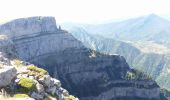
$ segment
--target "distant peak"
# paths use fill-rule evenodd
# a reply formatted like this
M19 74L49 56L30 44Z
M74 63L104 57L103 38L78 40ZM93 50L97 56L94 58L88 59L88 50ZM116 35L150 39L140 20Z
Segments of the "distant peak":
M152 18L150 19L156 18L161 19L161 17L155 14L151 14L145 17L148 18Z
M148 15L150 17L159 17L159 16L153 13Z

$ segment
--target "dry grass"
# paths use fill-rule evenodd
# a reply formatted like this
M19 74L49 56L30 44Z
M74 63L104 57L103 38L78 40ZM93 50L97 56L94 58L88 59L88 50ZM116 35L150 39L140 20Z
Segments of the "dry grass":
M19 59L14 59L16 60L13 60L15 66L16 64L16 67L22 67L23 66L21 61Z
M10 94L9 96L5 89L1 89L0 92L0 100L14 100L10 98Z
M17 100L17 98L12 97L8 97L2 96L0 94L0 100Z

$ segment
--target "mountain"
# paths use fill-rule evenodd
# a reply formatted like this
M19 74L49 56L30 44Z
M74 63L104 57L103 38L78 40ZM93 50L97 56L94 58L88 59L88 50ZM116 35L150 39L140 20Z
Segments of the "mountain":
M79 100L79 99L69 94L69 92L61 86L61 82L57 79L51 77L47 71L32 64L31 63L20 60L18 57L17 50L16 52L15 46L12 40L10 39L5 35L0 35L0 100Z
M145 50L146 47L139 47L138 48L139 44L135 46L133 43L129 42L124 42L108 38L105 38L101 36L92 35L87 33L83 28L74 28L69 30L77 39L83 42L85 46L94 50L107 54L118 54L124 56L128 63L131 67L139 70L144 72L148 75L152 76L152 78L156 80L162 88L166 88L166 89L170 90L170 84L169 86L170 81L168 77L166 76L169 76L169 72L167 71L169 68L170 61L169 59L169 55L167 54L162 53L160 48L158 49L159 51L159 53L155 51L153 51L154 48L153 43L150 45L147 43L150 47L151 50ZM156 45L157 48L160 46Z
M54 17L32 17L30 18L24 18L15 20L7 23L0 26L0 34L6 36L11 42L14 48L12 50L16 51L18 58L22 60L33 64L41 67L48 71L51 76L61 81L62 87L66 88L70 93L76 96L81 100L130 100L160 100L160 89L156 82L154 81L148 76L139 71L130 68L123 56L117 55L111 55L103 54L87 48L79 41L66 31L57 26ZM6 47L12 47L7 45ZM3 51L4 49L2 45Z
M162 86L169 89L170 86L168 85L170 81L168 80L167 75L169 75L169 62L170 48L169 44L170 44L169 38L170 32L170 23L169 21L158 16L154 14L151 14L151 15L130 19L124 21L118 22L113 22L105 24L95 25L68 24L62 26L64 27L64 28L69 30L70 31L74 34L76 38L83 42L86 46L96 50L100 52L103 52L109 54L119 54L125 57L126 58L129 65L143 71L149 75L150 75ZM77 35L79 34L83 34L87 34L84 38L83 35ZM96 36L97 35L95 34L103 36L102 37ZM91 38L87 39L88 37L89 34ZM77 27L81 28L82 29L78 29ZM121 44L118 46L116 45Z
M81 26L78 24L79 25L73 24L64 24L63 27L65 27L67 29L71 28L68 26L76 26L83 27L89 34L94 34L101 35L108 38L112 38L125 41L140 41L138 40L145 41L153 41L157 43L167 44L169 47L170 33L170 23L169 21L158 16L154 14L152 14L150 15L137 18L129 19L124 21L118 22L114 22L105 24L93 25L81 25Z

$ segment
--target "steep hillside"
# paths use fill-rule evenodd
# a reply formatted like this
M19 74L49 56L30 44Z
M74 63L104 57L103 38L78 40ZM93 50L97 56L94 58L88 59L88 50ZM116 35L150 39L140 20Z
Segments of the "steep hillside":
M33 17L31 18L27 18L15 20L0 26L0 34L4 35L8 37L13 41L15 49L19 58L23 60L34 64L40 66L48 71L51 76L60 80L63 85L63 87L67 89L72 94L80 98L80 100L113 100L117 99L122 100L144 100L142 99L149 100L160 100L160 91L159 87L156 82L154 82L151 78L144 74L136 70L131 69L128 65L123 57L119 55L108 55L96 52L96 51L85 48L82 43L76 39L69 33L66 31L62 30L56 26L55 19L52 17Z
M59 80L51 77L47 71L41 68L39 68L34 65L27 62L22 61L18 59L18 56L16 51L15 46L11 40L7 37L3 35L0 35L0 100L77 100L79 99L71 95L69 95L69 92L65 89L61 87L61 84Z
M170 90L169 80L168 75L169 77L169 71L168 71L170 67L169 62L170 62L168 53L164 55L164 51L160 52L162 51L159 49L158 49L160 53L156 52L158 51L153 51L154 47L151 47L149 48L153 50L144 50L144 49L149 47L146 47L146 44L145 47L136 47L138 46L142 46L142 44L134 45L133 43L129 42L130 43L123 42L108 38L100 37L102 36L91 35L86 32L83 28L74 28L69 30L77 39L83 42L85 46L94 50L96 50L103 53L110 54L118 54L124 56L130 66L134 68L144 72L148 75L152 76L152 78L156 80L162 88L166 88L166 89ZM147 41L147 45L149 45L148 43ZM159 47L157 46L156 46L157 48ZM163 54L161 53L163 52ZM148 52L145 52L146 51Z

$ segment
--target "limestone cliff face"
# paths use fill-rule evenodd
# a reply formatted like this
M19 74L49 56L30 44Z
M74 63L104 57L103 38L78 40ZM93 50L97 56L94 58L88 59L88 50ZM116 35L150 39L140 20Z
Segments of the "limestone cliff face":
M23 60L33 63L42 67L48 70L48 71L53 77L58 78L66 89L71 92L71 94L78 96L82 100L112 100L116 99L125 100L138 100L142 99L149 100L159 100L160 98L159 87L154 81L140 78L136 79L129 80L125 79L127 73L132 72L125 60L124 57L117 55L107 55L101 54L92 50L85 48L80 41L76 40L71 34L63 30L57 28L54 17L32 17L34 18L19 19L0 26L0 34L5 35L11 38L13 42L19 57Z
M7 23L3 25L1 25L0 29L0 33L3 34L7 35L13 38L16 38L27 35L35 35L32 33L37 33L49 31L47 32L55 32L57 28L56 24L55 23L55 19L52 17L30 17L32 18L27 18L17 19L13 21Z
M153 49L153 51L151 50L153 52L146 52L148 50L146 45L142 44L138 44L138 46L143 46L140 48L146 49L146 51L142 51L142 49L138 48L132 43L123 42L118 40L107 38L101 37L103 36L98 36L89 34L82 28L74 27L76 28L69 29L70 32L87 47L97 51L100 52L108 54L118 54L123 56L126 60L130 67L137 69L144 72L148 75L152 76L153 79L158 83L161 88L165 88L169 90L170 90L170 81L168 76L170 75L170 63L169 54L167 53L163 54L154 52L153 53L155 46L151 46L155 44L150 45L150 49ZM157 49L161 52L163 50L159 49ZM159 44L158 46L155 47L159 47ZM141 42L144 43L146 42Z

